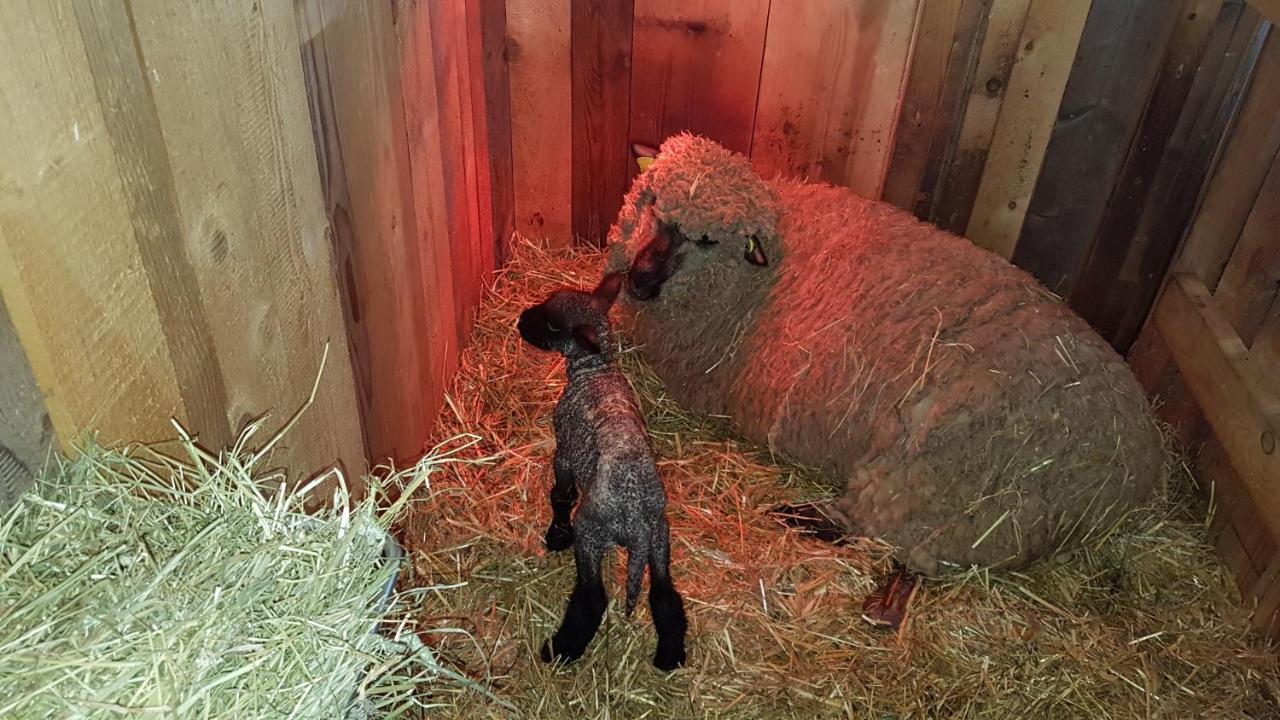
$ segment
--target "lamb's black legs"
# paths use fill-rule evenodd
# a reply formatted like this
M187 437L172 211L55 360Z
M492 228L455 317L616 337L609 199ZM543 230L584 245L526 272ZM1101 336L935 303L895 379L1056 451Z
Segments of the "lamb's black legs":
M549 551L556 552L567 549L573 545L574 535L571 517L572 509L578 498L578 491L575 478L565 463L561 462L558 452L554 461L555 481L550 494L550 501L553 517L545 537L545 545Z
M651 550L649 603L658 638L657 648L653 661L654 666L666 672L684 664L686 659L685 640L687 621L681 596L676 590L669 574L669 534L667 524L664 519L654 537Z
M577 572L576 584L570 597L562 625L552 639L541 648L541 656L544 663L557 660L567 663L579 659L598 630L607 604L607 598L601 577L601 566L604 553L603 532L591 533L592 527L583 528L580 521L580 530L585 530L575 546L575 557Z

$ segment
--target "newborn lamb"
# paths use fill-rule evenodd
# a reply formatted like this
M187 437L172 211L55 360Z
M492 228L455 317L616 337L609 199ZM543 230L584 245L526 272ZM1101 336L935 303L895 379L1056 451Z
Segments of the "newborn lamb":
M621 287L623 274L611 274L591 293L569 288L557 289L543 302L522 312L517 325L523 340L541 350L559 352L566 358L568 384L553 413L556 441L554 460L555 481L550 494L553 517L545 539L548 550L559 551L574 546L577 577L560 630L541 649L542 660L570 662L582 656L599 626L607 604L601 569L604 552L616 544L628 549L626 611L629 617L638 597L646 564L650 572L649 602L658 638L653 664L666 672L684 663L687 624L682 601L669 574L669 529L665 513L666 497L641 413L627 380L614 365L609 337L608 312ZM569 515L581 492L575 527Z

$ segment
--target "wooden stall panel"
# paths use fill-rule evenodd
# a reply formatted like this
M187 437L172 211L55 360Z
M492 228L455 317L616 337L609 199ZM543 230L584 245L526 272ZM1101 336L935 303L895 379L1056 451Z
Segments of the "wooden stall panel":
M1021 231L1026 211L1040 173L1040 169L1090 8L1092 0L1033 0L1019 39L1019 47L994 132L994 136L965 235L978 244L1006 257L1011 257Z
M173 435L167 418L188 419L160 314L152 295L112 146L74 14L38 0L0 4L0 123L5 129L0 138L0 290L64 449L86 428L100 427L104 441L157 440Z
M630 121L630 138L656 147L667 136L685 130L704 135L737 152L748 153L750 148L770 4L769 0L744 0L730 3L719 0L635 0Z
M427 443L430 417L422 406L432 398L432 379L441 376L439 355L429 344L430 332L424 286L424 250L417 231L400 76L399 49L388 4L337 0L302 0L295 5L321 161L327 211L331 221L356 371L357 390L370 457L376 461L388 456L400 461L415 457Z
M508 66L510 80L512 141L516 230L531 237L545 238L555 246L568 246L572 237L571 219L573 156L570 46L571 0L508 0L506 5Z
M937 175L954 134L959 110L972 81L973 64L976 60L986 16L988 0L942 0L921 3L904 93L897 120L893 151L886 177L883 199L901 208L914 211L927 220Z
M1214 292L1214 298L1223 313L1246 345L1252 344L1267 317L1268 311L1280 296L1280 154L1273 158L1271 167L1220 281Z
M620 207L629 179L632 43L633 0L571 0L572 171L572 229L575 236L591 244L603 244Z
M309 397L326 342L335 341L315 403L286 441L282 462L292 468L322 469L325 456L344 458L352 472L364 470L360 421L352 384L350 359L343 342L345 332L310 134L297 35L291 9L285 4L266 4L256 13L247 1L234 10L241 22L227 22L227 7L200 6L187 8L152 0L134 0L131 5L138 48L174 178L176 246L185 248L197 286L180 288L202 302L212 341L212 354L225 376L226 420L235 434L251 420L272 412L267 429L279 426Z
M1222 0L1125 0L1093 4L1076 58L1013 259L1053 291L1069 298L1074 307L1097 326L1109 291L1132 239L1150 184L1180 115L1194 75L1183 69L1198 66L1200 52L1214 24ZM1078 282L1083 282L1080 293L1071 295Z
M766 176L777 173L847 186L865 197L879 199L893 146L893 138L919 3L913 0L889 3L876 0L813 0L805 2L774 2L770 11L752 150L753 163Z
M1019 56L1019 44L1032 0L993 0L984 22L978 56L961 105L957 131L945 155L933 188L933 201L925 218L952 232L963 233L967 227L993 141L1002 106L1008 93L1010 77Z

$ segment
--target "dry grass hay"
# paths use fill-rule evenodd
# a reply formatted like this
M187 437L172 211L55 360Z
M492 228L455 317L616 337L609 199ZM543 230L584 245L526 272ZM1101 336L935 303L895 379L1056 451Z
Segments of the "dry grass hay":
M580 663L557 671L539 662L536 650L555 628L573 582L571 556L546 554L541 540L550 516L551 409L564 383L560 359L524 348L513 328L517 314L557 285L590 285L598 279L603 257L591 251L549 252L521 240L481 312L439 429L442 438L466 431L485 438L477 452L497 457L491 465L455 465L433 478L433 493L411 507L402 532L419 583L458 587L422 595L420 627L452 626L467 633L422 631L423 639L447 663L493 690L511 709L469 691L436 690L441 717L614 718L1208 718L1277 717L1280 674L1275 655L1247 633L1247 618L1228 574L1205 541L1207 517L1184 471L1169 479L1167 493L1075 552L1017 573L976 573L924 586L916 596L909 621L893 635L855 621L862 601L888 563L889 547L867 539L840 548L802 537L767 514L773 504L811 497L819 488L813 475L778 462L678 410L631 346L620 355L648 417L670 503L674 574L690 614L690 666L667 677L649 666L654 640L646 608L626 622L618 603L623 565L608 586L612 602L603 629Z

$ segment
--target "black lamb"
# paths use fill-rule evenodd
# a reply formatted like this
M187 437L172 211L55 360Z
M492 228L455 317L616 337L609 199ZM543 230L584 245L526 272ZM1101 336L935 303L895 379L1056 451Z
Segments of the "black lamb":
M592 293L569 288L556 289L545 301L522 312L517 327L524 340L539 349L561 353L566 359L568 383L555 409L554 484L550 494L553 517L545 539L550 552L575 547L576 579L561 628L540 650L543 661L571 662L582 656L600 624L608 601L601 576L604 552L617 544L628 549L626 611L629 617L638 597L646 564L650 572L649 602L658 638L654 666L669 671L684 663L687 624L683 604L669 574L669 525L665 514L666 498L645 425L631 387L614 363L609 336L608 312L621 287L622 273L607 275ZM580 494L582 499L574 523L570 514Z

